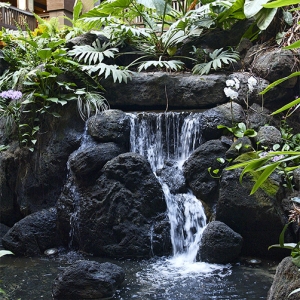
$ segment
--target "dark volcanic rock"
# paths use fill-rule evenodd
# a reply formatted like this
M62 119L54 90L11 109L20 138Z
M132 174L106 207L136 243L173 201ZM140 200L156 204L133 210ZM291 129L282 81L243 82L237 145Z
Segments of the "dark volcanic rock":
M23 255L28 256L41 255L47 249L59 246L62 244L59 238L56 225L57 219L57 214L56 209L52 208L48 210L43 210L32 214L26 217L15 224L5 235L2 240L3 245L5 249L12 251L16 255Z
M106 81L102 83L106 91L106 96L108 101L112 107L126 110L141 109L147 110L152 109L178 109L195 109L211 107L217 104L226 103L226 98L223 89L225 86L226 75L222 74L214 74L202 76L182 73L178 74L168 74L164 72L157 72L153 73L139 73L134 76L131 82L118 84L111 81Z
M130 118L123 112L119 110L107 110L92 117L88 120L88 131L91 136L96 140L103 143L108 142L114 142L118 144L122 144L129 152L130 123Z
M274 193L278 184L270 179L265 191L261 189L257 190L254 195L250 195L250 191L253 186L252 178L243 177L242 185L239 181L239 177L241 170L223 171L222 177L220 182L219 199L216 208L216 220L223 222L242 236L244 240L242 252L243 255L266 256L272 256L282 257L282 252L278 249L267 249L270 245L278 243L278 238L286 221L286 218L280 204L276 200Z
M69 162L71 170L75 174L76 178L82 179L90 183L94 181L100 174L100 172L105 163L122 153L127 152L123 147L117 144L112 142L96 144L89 144L88 146L78 150L73 153L70 157Z
M223 168L222 164L218 162L217 158L221 158L225 159L225 153L228 148L219 140L211 140L198 147L186 161L183 166L183 170L186 181L188 185L191 189L197 198L210 203L217 202L218 196L219 178L213 178L208 171L208 167L212 170L219 169Z
M70 228L69 221L71 215L74 211L74 202L78 210L78 223L77 242L81 250L98 255L104 255L114 257L147 257L151 255L151 251L158 255L170 252L169 225L165 215L166 205L162 188L153 173L147 160L143 157L134 153L124 153L106 163L94 185L87 188L80 187L74 195L74 184L71 180L66 186L58 202L59 228L66 242ZM152 238L150 235L151 227L153 232Z
M295 290L300 288L300 274L299 269L292 261L292 257L289 256L283 259L278 266L276 272L272 285L268 293L267 300L282 300L284 299L299 300L299 292L289 296L289 294Z
M203 233L200 248L200 260L211 263L225 264L234 261L239 255L241 251L243 239L241 235L233 231L232 229L222 222L217 221L213 221L208 224Z
M100 263L93 261L88 261L82 260L74 263L63 271L54 281L52 289L53 299L62 300L70 299L68 300L81 299L106 299L113 296L117 288L121 285L125 278L125 273L123 268L111 263Z
M206 140L210 140L220 138L223 132L223 131L217 128L218 125L223 125L228 127L232 127L235 123L243 122L245 117L244 112L242 106L234 102L230 103L227 103L205 111L202 117L202 127L203 135Z

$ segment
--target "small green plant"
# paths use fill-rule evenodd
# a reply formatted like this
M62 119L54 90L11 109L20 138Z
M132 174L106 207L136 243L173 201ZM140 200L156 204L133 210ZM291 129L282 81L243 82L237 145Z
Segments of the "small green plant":
M286 249L291 250L292 261L294 264L300 268L300 242L296 243L285 243L284 241L285 233L291 223L295 223L294 222L298 224L299 227L300 223L300 207L298 206L300 203L300 199L299 197L295 197L290 200L294 202L293 204L293 208L290 212L289 219L289 223L286 224L283 229L279 237L279 244L271 245L268 249L275 248L282 248Z
M258 134L257 133L254 129L247 129L245 123L243 123L241 122L232 127L230 127L223 125L218 125L217 128L220 129L225 129L225 131L230 132L236 137L239 138L246 136L250 137L254 137Z

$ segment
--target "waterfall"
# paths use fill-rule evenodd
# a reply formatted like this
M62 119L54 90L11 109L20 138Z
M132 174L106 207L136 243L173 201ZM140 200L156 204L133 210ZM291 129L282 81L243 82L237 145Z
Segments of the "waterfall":
M184 162L188 157L201 143L201 113L179 113L175 112L163 113L144 113L130 114L131 120L131 134L130 139L131 151L141 154L147 158L153 171L156 175L162 186L166 199L171 230L171 238L173 249L173 256L179 258L184 262L195 262L200 243L203 230L206 224L206 217L201 203L190 191L186 193L172 193L170 187L173 183L169 182L176 180L175 176L160 177L160 170L164 169L167 163L172 161L171 166L182 173L182 166Z
M70 215L70 227L69 238L68 249L72 249L76 248L76 242L78 243L79 236L78 233L79 229L80 211L80 194L77 185L74 181L70 189L70 195L73 200L73 211ZM75 158L76 160L76 155L88 147L92 140L88 133L87 123L86 122L83 134L81 138L81 140L80 147L72 153L71 154L67 162L68 176L68 180L73 180L74 175L70 167L70 161Z

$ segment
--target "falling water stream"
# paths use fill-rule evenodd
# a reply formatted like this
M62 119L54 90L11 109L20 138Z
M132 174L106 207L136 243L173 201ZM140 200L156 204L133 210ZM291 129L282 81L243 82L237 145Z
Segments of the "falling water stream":
M101 261L110 261L124 267L126 274L125 283L112 299L119 300L128 300L132 299L143 300L179 300L236 299L240 300L255 299L266 299L267 292L271 284L272 277L268 271L269 263L265 262L264 267L258 268L251 268L239 263L231 265L217 265L196 261L197 253L201 240L202 233L206 225L206 218L201 202L188 190L174 192L174 186L180 184L183 163L189 156L201 143L201 113L181 113L171 112L169 113L130 113L131 127L131 135L130 139L131 151L139 153L147 158L163 189L167 203L168 215L170 223L173 252L172 257L158 258L154 256L151 260L136 261L130 260L117 261L92 257L83 257L87 259ZM76 260L83 258L80 254L72 252L50 258L20 258L9 256L0 258L0 287L6 291L9 296L0 299L20 300L51 299L51 286L54 279L61 270ZM165 168L170 168L172 176L163 176ZM83 142L82 147L87 143Z

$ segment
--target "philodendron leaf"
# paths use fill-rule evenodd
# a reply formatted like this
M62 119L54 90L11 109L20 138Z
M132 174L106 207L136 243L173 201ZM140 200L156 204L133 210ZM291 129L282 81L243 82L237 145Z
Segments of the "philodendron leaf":
M288 296L288 298L292 295L300 292L300 288L293 290Z
M294 257L293 256L292 261L297 267L300 267L300 256L296 256L298 257Z
M14 255L14 253L8 250L0 250L0 257L4 256L5 255Z

